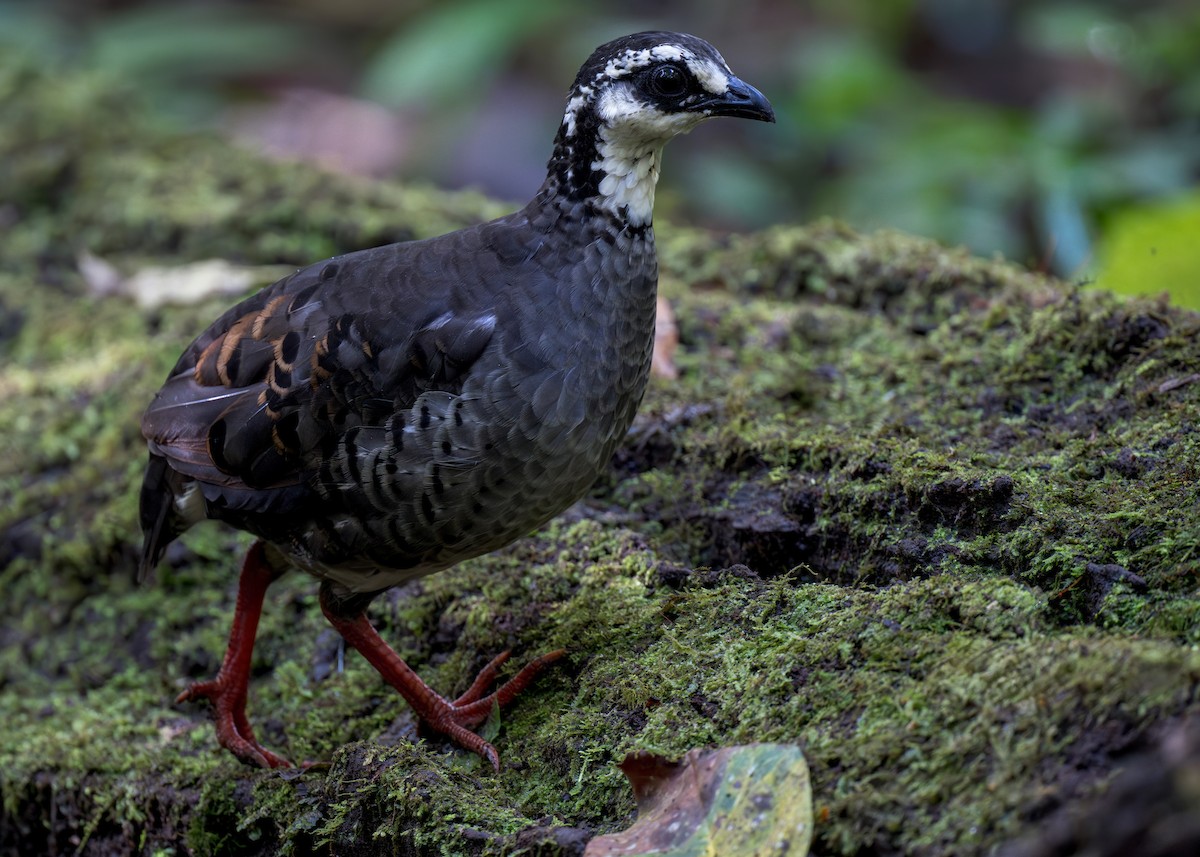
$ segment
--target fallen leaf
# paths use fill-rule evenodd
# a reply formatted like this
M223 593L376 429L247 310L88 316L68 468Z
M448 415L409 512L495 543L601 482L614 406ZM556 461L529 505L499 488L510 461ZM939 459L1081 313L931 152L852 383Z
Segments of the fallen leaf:
M191 304L212 296L242 294L254 285L259 275L252 268L234 265L221 259L211 259L173 267L147 267L139 271L125 281L122 291L133 298L143 308L153 308L166 304Z
M106 296L120 293L123 283L123 277L115 267L105 260L85 250L79 254L77 261L78 269L89 292L97 296Z
M234 296L246 293L252 286L269 284L295 269L287 266L248 266L236 265L221 259L209 259L176 266L148 266L125 278L113 264L84 250L78 258L78 268L91 294L99 296L121 295L133 298L142 309L153 309L166 304L187 305L215 296Z
M660 295L657 299L655 334L651 372L656 376L671 380L678 378L678 371L673 361L679 340L678 330L670 303Z
M799 748L791 745L757 744L708 750L691 750L678 762L648 753L631 754L620 765L632 785L638 805L638 820L625 831L594 838L585 849L585 857L637 857L641 855L747 857L790 855L800 857L808 853L812 832L811 790L807 765Z

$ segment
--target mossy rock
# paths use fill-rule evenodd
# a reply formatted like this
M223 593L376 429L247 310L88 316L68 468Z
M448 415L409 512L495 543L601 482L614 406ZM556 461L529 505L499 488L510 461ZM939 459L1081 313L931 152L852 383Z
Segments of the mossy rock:
M1098 797L1132 752L1196 713L1200 660L1200 496L1200 327L1197 316L1158 300L1125 300L898 234L860 235L831 222L725 237L661 223L662 288L679 322L678 381L654 381L631 436L588 499L525 541L380 597L370 613L386 638L433 686L453 692L500 649L513 648L515 665L558 646L570 655L492 727L505 765L501 775L441 740L418 735L404 706L356 656L339 673L337 639L320 618L313 581L295 574L272 588L256 654L250 712L266 745L318 765L286 773L249 770L218 749L202 710L171 705L181 688L218 668L245 538L214 525L198 528L170 550L155 586L136 587L136 489L145 457L137 417L183 346L220 308L220 302L142 312L124 298L89 294L75 259L85 249L126 270L221 256L249 265L295 264L373 243L431 234L496 214L500 206L476 196L338 178L302 166L267 163L217 140L157 130L111 85L11 68L1 71L0 354L0 585L4 594L0 640L0 850L20 854L578 854L589 837L629 825L634 800L615 763L636 749L677 757L694 747L766 742L799 744L811 767L819 854L982 854Z

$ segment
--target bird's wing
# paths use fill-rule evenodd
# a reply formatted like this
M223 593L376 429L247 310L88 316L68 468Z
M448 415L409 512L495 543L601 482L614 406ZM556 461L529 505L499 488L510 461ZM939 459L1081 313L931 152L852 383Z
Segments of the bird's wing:
M361 251L305 268L239 304L215 322L183 355L144 415L141 427L153 453L166 459L172 470L212 487L237 493L285 488L303 483L336 447L339 437L353 427L379 423L429 389L452 389L483 351L492 336L495 316L488 307L466 306L451 283L439 283L433 257L456 249L416 242Z

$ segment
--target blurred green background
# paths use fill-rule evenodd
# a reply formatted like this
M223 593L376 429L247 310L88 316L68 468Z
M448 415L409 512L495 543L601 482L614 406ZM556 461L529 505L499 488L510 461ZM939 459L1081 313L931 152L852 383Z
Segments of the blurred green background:
M209 127L279 156L309 158L345 171L479 189L514 202L528 198L539 184L567 87L582 60L600 41L639 29L660 28L690 31L714 41L738 74L763 90L778 109L778 127L718 122L670 148L659 198L660 213L719 228L741 229L832 215L862 229L895 227L1127 293L1169 292L1177 303L1200 308L1200 6L1196 0L743 0L739 2L476 0L286 0L246 2L0 0L0 52L32 54L40 63L133 81L163 119L188 127Z

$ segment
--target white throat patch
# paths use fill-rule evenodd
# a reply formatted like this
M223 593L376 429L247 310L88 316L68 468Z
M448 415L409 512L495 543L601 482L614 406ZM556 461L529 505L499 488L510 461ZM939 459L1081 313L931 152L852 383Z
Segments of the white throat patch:
M592 168L603 170L605 174L598 187L601 205L613 213L622 216L633 225L644 225L652 221L655 191L659 173L661 156L665 140L648 141L638 145L630 145L610 138L609 128L601 128L597 150L598 158Z
M606 89L595 106L602 121L597 142L597 159L591 167L606 173L599 185L601 204L616 214L622 214L633 225L643 225L651 222L662 151L667 141L678 134L687 133L706 118L700 113L664 113L638 99L628 84L616 84Z

